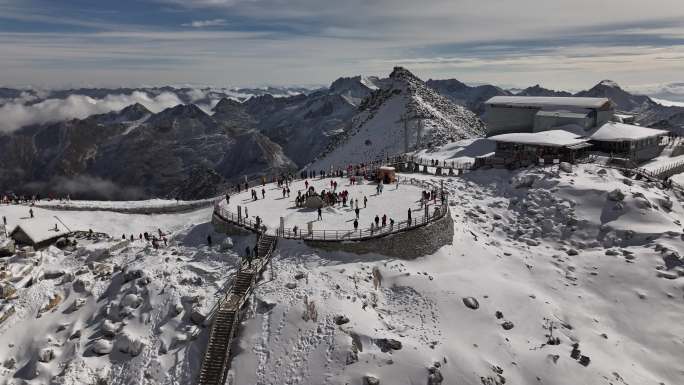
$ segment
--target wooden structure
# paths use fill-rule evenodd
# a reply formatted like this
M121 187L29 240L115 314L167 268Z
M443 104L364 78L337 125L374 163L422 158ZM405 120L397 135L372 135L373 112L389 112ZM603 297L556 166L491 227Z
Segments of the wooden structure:
M210 312L205 322L212 325L197 384L202 385L224 385L230 366L230 349L233 337L236 335L239 324L240 310L246 302L261 274L264 270L272 257L277 241L277 237L266 235L260 235L258 242L258 256L252 260L251 265L246 262L241 263L239 270L221 298Z
M39 220L26 220L16 226L10 233L10 237L15 241L17 245L28 245L38 249L44 248L56 242L59 238L69 236L72 232L60 223L51 223Z
M396 182L396 171L395 167L387 166L380 166L376 171L376 180L385 184L390 184Z

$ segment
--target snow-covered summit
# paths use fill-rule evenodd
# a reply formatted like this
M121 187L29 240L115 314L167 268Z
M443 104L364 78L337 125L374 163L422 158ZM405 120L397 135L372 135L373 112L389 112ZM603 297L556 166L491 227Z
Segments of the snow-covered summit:
M395 67L389 77L378 82L379 88L362 101L359 107L359 111L352 120L350 128L337 138L326 151L312 166L316 168L323 167L338 166L418 149L436 147L455 140L481 136L484 132L484 125L477 116L465 108L455 104L429 87L420 79L403 67Z

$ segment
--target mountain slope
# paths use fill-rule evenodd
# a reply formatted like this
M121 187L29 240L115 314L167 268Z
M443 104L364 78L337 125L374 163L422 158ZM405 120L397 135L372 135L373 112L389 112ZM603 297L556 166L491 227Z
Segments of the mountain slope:
M4 166L0 178L0 191L12 190L21 193L42 193L71 194L76 197L116 199L134 199L163 196L192 199L219 195L231 180L263 173L278 173L294 169L295 165L283 153L281 148L256 130L224 125L194 105L179 105L152 115L140 105L132 105L118 112L92 116L83 120L74 120L50 125L30 126L11 134L0 136L0 160Z
M551 96L552 97L565 97L572 96L572 94L568 92L564 91L558 91L549 89L542 87L538 84L537 85L523 89L515 94L517 96L542 96L547 97Z
M329 89L316 91L307 95L301 94L288 97L278 98L268 95L253 97L241 104L235 102L221 101L214 109L214 118L228 125L238 122L245 128L254 128L282 147L285 155L301 167L308 163L328 146L332 137L346 129L351 119L357 113L357 107L361 101L375 90L379 81L377 78L356 76L358 77L341 78L332 83Z
M439 80L434 80L430 79L426 83L427 86L433 89L449 99L455 104L463 106L480 115L484 112L484 102L495 96L508 95L511 93L496 86L490 85L469 86L455 79Z
M429 87L406 69L396 66L388 79L382 81L382 86L363 101L359 107L360 111L353 119L350 128L337 138L321 157L311 165L314 169L334 167L343 167L347 164L361 162L376 158L416 149L432 147L454 140L479 136L484 133L484 125L474 114L463 107L456 105Z

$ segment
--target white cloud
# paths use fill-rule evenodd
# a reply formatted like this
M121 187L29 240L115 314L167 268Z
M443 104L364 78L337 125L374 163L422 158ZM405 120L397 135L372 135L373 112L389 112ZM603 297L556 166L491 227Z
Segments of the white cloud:
M134 103L140 103L153 112L158 112L162 110L183 103L175 94L167 92L155 96L151 96L144 92L136 91L131 94L112 94L100 99L97 99L82 95L71 95L64 99L48 99L35 104L26 104L20 99L0 106L0 132L11 132L27 125L41 123L56 122L71 119L82 119L94 114L99 114L122 109Z
M226 25L226 20L224 19L212 19L210 20L201 20L193 21L190 23L183 24L181 25L185 27L202 28L222 26Z

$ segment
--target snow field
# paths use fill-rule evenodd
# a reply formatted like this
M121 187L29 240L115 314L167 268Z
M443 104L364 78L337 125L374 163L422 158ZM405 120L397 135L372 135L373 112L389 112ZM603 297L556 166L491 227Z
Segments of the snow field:
M684 381L684 367L681 362L684 328L678 320L684 309L681 226L682 200L646 182L626 181L618 172L582 165L569 174L552 168L515 171L485 170L467 174L462 178L444 178L454 197L452 213L456 226L455 242L436 253L408 261L391 260L379 254L358 255L314 250L296 241L280 241L280 258L274 264L274 275L259 286L239 340L239 352L233 361L233 383L286 384L363 384L365 375L380 379L380 384L425 383L501 384L505 383L588 384L632 383L647 384L676 384ZM375 290L373 269L382 275L382 285ZM387 349L387 339L401 342L400 350ZM475 311L463 303L470 296L479 303ZM309 303L314 303L317 317L311 320ZM618 187L624 194L623 200L614 200ZM349 322L339 325L335 322L342 314ZM411 175L438 181L439 177ZM264 340L271 347L265 355Z

